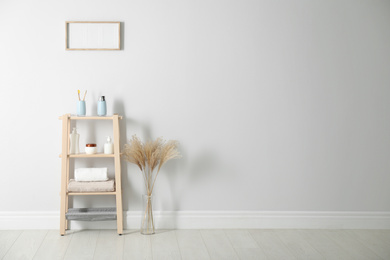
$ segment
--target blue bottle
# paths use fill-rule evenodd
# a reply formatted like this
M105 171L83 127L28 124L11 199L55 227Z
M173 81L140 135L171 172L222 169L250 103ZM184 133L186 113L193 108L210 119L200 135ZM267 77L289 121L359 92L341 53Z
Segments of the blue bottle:
M100 116L106 116L107 112L106 105L105 96L100 96L98 101L97 108L97 115Z

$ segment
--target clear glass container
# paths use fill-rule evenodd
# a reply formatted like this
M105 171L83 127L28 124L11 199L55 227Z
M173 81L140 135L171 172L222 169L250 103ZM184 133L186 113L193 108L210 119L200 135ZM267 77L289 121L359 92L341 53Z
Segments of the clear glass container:
M143 206L141 222L141 226L140 233L146 235L150 235L155 233L154 221L153 216L153 205L154 197L153 195L149 196L144 194L143 196L142 194L142 200Z

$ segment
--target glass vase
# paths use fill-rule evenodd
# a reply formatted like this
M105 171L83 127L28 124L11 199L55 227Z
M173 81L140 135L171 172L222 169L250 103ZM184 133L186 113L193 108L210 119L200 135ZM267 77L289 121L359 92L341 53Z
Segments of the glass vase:
M146 235L150 235L155 233L154 221L153 216L153 204L154 196L152 195L142 195L142 200L143 206L141 222L141 226L140 233Z

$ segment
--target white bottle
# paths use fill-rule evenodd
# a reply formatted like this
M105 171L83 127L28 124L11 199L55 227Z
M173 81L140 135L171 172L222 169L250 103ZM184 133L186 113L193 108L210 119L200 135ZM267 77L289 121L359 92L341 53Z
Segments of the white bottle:
M107 137L107 141L104 145L104 154L113 154L114 152L114 146L112 142L111 141L111 137L109 136Z
M73 130L71 134L70 135L70 154L79 154L79 136L80 136L77 132L76 128L73 128Z

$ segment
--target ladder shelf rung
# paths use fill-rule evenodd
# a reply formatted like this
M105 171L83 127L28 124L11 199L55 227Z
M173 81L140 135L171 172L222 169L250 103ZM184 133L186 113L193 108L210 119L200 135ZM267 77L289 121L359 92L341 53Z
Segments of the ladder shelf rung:
M67 192L67 195L71 196L86 195L116 195L116 192L114 191L110 192Z

